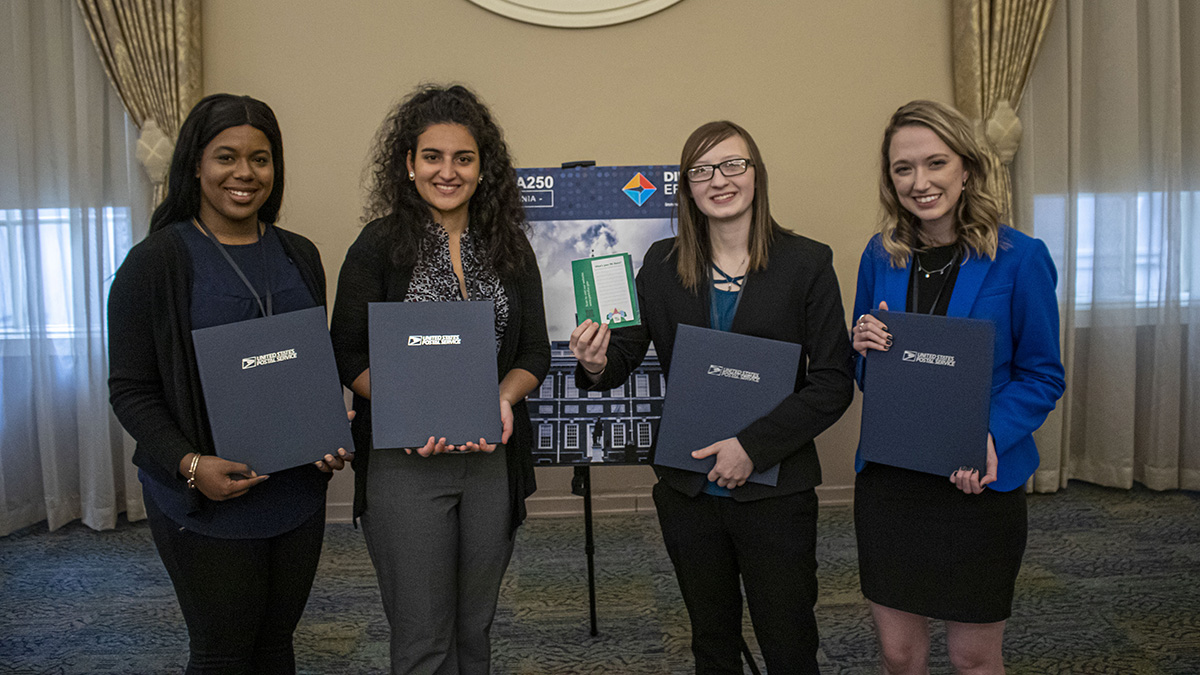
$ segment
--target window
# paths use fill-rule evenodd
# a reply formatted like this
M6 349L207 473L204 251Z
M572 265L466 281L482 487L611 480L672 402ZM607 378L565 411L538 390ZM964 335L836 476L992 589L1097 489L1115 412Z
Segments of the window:
M1060 274L1059 285L1060 302L1067 286L1061 274L1070 268L1062 253L1068 250L1066 235L1073 229L1076 234L1073 302L1077 310L1099 309L1107 305L1135 303L1138 308L1158 307L1165 301L1175 300L1187 308L1196 281L1191 277L1200 253L1187 246L1175 246L1179 252L1176 261L1167 252L1168 235L1164 231L1167 210L1178 209L1183 223L1185 241L1195 236L1188 231L1198 227L1200 192L1190 191L1174 193L1154 191L1122 193L1078 193L1075 205L1075 223L1071 228L1067 195L1038 195L1034 197L1035 235L1047 243ZM1095 244L1097 236L1115 244L1098 253ZM1178 269L1177 290L1171 275Z
M617 449L624 448L626 445L626 428L623 422L614 422L611 426L611 430L612 448Z
M564 425L564 448L569 449L579 449L579 425L573 423Z
M539 397L545 399L550 399L554 397L554 382L557 374L552 372L544 379L540 386Z
M635 388L635 392L634 396L640 398L650 397L649 386L649 374L636 374L634 380Z
M132 245L129 209L106 207L87 209L50 208L26 209L0 209L0 259L7 269L0 276L0 338L27 338L44 330L47 337L63 338L103 329L104 313L88 311L87 299L75 295L87 285L74 278L88 268L103 270L104 287L93 297L106 299L113 274ZM41 326L31 324L31 317L42 317ZM89 259L96 254L102 259Z
M553 425L548 423L539 423L538 448L542 450L553 449Z
M637 441L638 447L650 447L652 440L652 433L651 424L648 422L639 422L637 427L638 435Z

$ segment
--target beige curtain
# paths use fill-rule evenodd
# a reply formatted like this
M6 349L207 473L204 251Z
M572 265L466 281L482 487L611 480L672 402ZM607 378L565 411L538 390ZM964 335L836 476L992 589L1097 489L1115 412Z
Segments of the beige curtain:
M77 518L94 529L113 529L123 511L130 521L145 518L137 472L130 460L134 447L107 403L106 295L118 265L134 242L133 223L146 223L152 187L134 157L138 132L106 76L74 0L8 0L0 3L0 20L6 39L0 41L0 239L0 537L45 519L51 531Z
M155 204L164 196L164 182L180 125L190 109L201 96L201 44L199 0L76 0L108 76L133 120L142 131L137 155L155 186Z
M1019 221L1033 224L1033 234L1047 243L1059 269L1067 390L1059 408L1037 436L1043 463L1034 478L1034 489L1051 492L1073 478L1126 489L1136 480L1153 489L1200 489L1200 2L1170 0L1063 0L1055 10L1038 63L1031 76L1023 111L1030 133L1014 163Z
M1012 191L1009 166L1021 142L1022 125L1016 113L1054 5L1054 0L953 0L955 101L958 109L976 124L980 135L991 143L990 167L996 191L1005 207L1005 218L1012 223Z

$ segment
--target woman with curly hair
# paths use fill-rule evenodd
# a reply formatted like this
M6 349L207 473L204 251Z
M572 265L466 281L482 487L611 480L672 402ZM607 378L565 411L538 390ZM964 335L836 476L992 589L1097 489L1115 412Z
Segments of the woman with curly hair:
M1002 638L1026 541L1027 523L1024 485L1039 463L1032 432L1042 424L1064 390L1064 373L1059 354L1056 272L1045 244L999 223L1000 205L988 186L987 164L969 122L954 110L930 101L913 101L895 111L884 134L879 191L885 217L879 232L869 242L860 262L852 336L859 386L869 387L869 350L890 350L893 338L886 325L868 312L874 308L983 319L995 324L994 360L986 466L982 472L967 466L943 477L860 460L856 461L855 516L862 592L870 603L881 646L885 674L928 673L929 618L945 621L950 659L958 673L1003 673ZM935 424L954 424L931 410L928 417Z
M489 673L490 664L489 634L501 582L513 550L513 533L525 516L524 500L535 488L531 450L532 430L524 398L548 373L550 358L539 271L524 229L524 214L508 149L487 107L466 87L425 85L410 94L385 120L374 147L365 227L348 252L340 274L331 330L341 379L354 392L355 517L361 519L391 630L390 647L393 673ZM405 450L372 450L370 376L368 346L368 304L372 302L452 302L467 300L494 301L502 433L501 444L469 443L455 449L433 430L425 447ZM410 386L439 386L415 381Z

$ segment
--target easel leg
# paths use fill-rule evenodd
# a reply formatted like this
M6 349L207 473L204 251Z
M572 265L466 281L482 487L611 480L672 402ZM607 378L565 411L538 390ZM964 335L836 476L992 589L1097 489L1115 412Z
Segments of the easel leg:
M574 466L574 478L572 482L572 493L583 496L584 502L585 534L585 552L587 560L590 622L590 633L593 637L598 635L596 602L594 558L595 550L593 527L592 498L590 480L590 466Z

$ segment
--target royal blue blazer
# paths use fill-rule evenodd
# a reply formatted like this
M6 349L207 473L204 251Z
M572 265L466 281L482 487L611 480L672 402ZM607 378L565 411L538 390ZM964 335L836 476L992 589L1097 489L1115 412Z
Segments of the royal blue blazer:
M995 325L995 338L989 430L994 439L998 458L998 478L988 488L1008 492L1024 485L1039 465L1039 455L1031 433L1041 426L1065 390L1065 375L1060 356L1058 303L1056 293L1057 274L1045 243L1003 225L999 232L999 247L995 260L972 255L961 264L949 304L948 315L990 320ZM867 245L860 262L854 308L854 319L886 302L891 312L905 310L909 280L909 266L894 269L877 233ZM866 360L856 353L856 378L860 389L869 386ZM866 463L856 455L856 472ZM939 423L935 413L931 423Z

